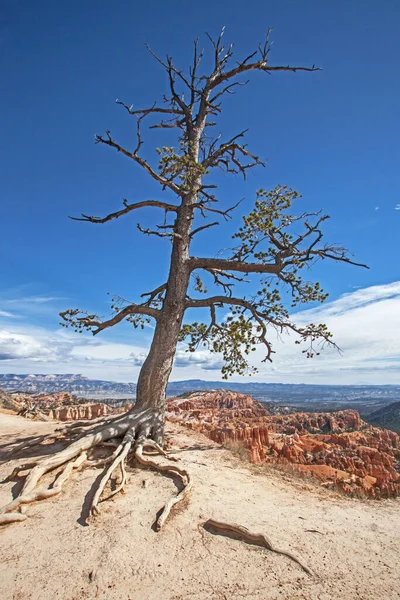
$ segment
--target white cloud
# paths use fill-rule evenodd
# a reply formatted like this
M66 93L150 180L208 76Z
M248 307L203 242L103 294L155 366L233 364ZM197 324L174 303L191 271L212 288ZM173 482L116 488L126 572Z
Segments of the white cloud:
M28 358L37 361L49 356L51 354L51 350L45 347L32 336L13 333L5 331L0 331L0 361L11 360L26 359Z
M220 371L223 363L219 356L208 351L203 351L187 352L182 349L178 349L176 354L174 366L177 368L183 368L188 367L199 368L206 371Z
M378 383L383 384L400 383L400 281L390 284L360 289L342 296L338 299L315 309L304 310L292 316L294 321L301 325L311 322L325 322L334 336L334 340L342 350L342 354L331 348L325 348L319 357L306 360L299 350L295 351L294 340L287 335L283 343L276 342L274 348L277 353L274 358L274 369L273 380L316 383ZM269 369L263 368L266 377Z
M11 313L7 311L0 310L0 317L10 318L14 318L16 316Z
M396 204L394 208L396 210L400 210L400 204Z
M375 211L379 211L380 209L379 205L378 207L377 205L375 208Z
M301 352L301 346L295 345L293 336L286 335L278 339L275 331L270 332L274 351L274 363L262 363L263 351L260 346L252 357L260 372L251 380L302 383L366 383L387 384L400 382L400 281L388 284L357 289L321 306L299 312L292 317L299 326L311 322L325 322L344 354L340 354L334 349L324 349L320 356L307 360ZM146 357L148 348L136 343L138 339L132 330L132 344L117 341L121 331L118 327L95 338L88 335L78 335L63 329L53 330L21 324L17 319L4 319L6 326L0 326L0 372L82 373L88 377L124 381L136 381L140 367ZM220 379L221 357L204 350L186 354L183 347L178 347L172 379L201 378L211 380ZM247 381L238 375L234 380Z
M18 298L9 299L5 301L8 304L15 304L19 305L32 304L43 304L52 302L65 299L67 298L52 296L27 296L17 299Z

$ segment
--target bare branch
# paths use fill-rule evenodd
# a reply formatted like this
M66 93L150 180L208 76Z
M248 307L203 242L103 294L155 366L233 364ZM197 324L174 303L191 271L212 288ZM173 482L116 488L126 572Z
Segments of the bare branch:
M207 156L202 163L203 168L206 169L219 166L226 169L227 172L240 173L246 178L246 170L258 165L265 166L265 164L256 156L247 150L245 145L238 144L237 140L243 137L248 130L244 130L232 138L228 141L223 143L216 149L216 145L221 136L219 135L210 145ZM243 158L250 158L252 162L242 162Z
M135 315L145 315L157 319L160 312L158 309L151 307L145 303L143 304L131 304L118 311L115 316L102 322L97 315L90 315L86 314L82 317L78 317L80 310L68 310L60 313L61 318L73 325L81 328L92 329L93 335L96 335L103 330L113 326L130 316Z
M275 263L248 263L234 260L215 258L203 258L193 257L189 259L190 269L192 270L200 268L208 270L212 269L216 270L231 271L236 271L244 273L256 273L265 274L263 273L278 274L282 270L282 266L278 265Z
M220 91L211 98L210 98L209 102L215 107L217 107L217 105L215 105L215 101L219 99L220 97L226 93L231 94L232 94L236 93L231 90L235 87L242 87L246 86L249 82L251 80L247 80L244 82L234 82L226 86Z
M235 283L227 283L226 281L222 281L221 277L238 282L244 282L248 283L250 282L242 277L235 276L231 273L218 269L205 269L213 276L215 285L217 285L223 288L225 293L232 295L232 288Z
M294 67L288 66L269 66L265 60L261 60L254 63L246 64L240 64L235 68L216 77L214 79L210 84L210 91L222 83L240 74L253 70L260 70L269 73L276 71L283 71L294 72L301 71L312 72L322 70L320 67L304 67L298 66Z
M165 178L156 173L144 159L139 156L134 152L133 153L127 150L118 144L112 139L109 131L106 132L107 140L101 136L95 135L96 143L102 143L109 146L114 148L138 164L143 168L150 174L152 178L159 182L164 188L168 188L178 195L181 195L181 188L172 181Z
M309 254L320 258L329 258L339 262L342 262L356 266L368 269L371 267L363 263L359 263L352 260L347 256L347 250L343 248L338 248L331 246L333 247L327 247L322 250L318 250L309 252Z
M196 89L197 71L203 56L203 49L198 54L198 39L196 39L194 45L193 66L190 71L191 81L191 99L190 106L193 107L195 103L196 99L196 94L198 93Z
M197 233L208 228L219 225L219 222L212 222L214 223L207 224L199 227L191 232L190 237L191 238Z
M183 130L184 130L185 123L185 119L181 119L177 120L176 119L172 119L168 121L164 120L156 124L150 126L149 129L168 129L179 128Z
M139 109L133 110L133 105L129 106L122 102L116 99L116 103L122 106L127 110L129 114L139 116L143 115L147 116L149 114L156 113L167 114L184 115L183 111L178 109L164 108L156 107L156 104L149 108L145 109Z
M150 292L141 294L142 299L143 298L147 296L149 296L148 300L144 303L147 305L151 305L152 302L156 299L160 299L161 296L164 291L166 291L167 285L167 283L164 283L152 291Z
M192 125L191 118L191 108L186 104L181 96L177 93L175 85L176 76L180 79L191 92L193 90L190 82L186 78L180 70L176 69L172 62L172 58L167 55L165 62L156 55L146 43L146 47L151 54L164 68L167 72L169 79L170 90L172 95L170 102L173 104L177 104L182 112L185 116L188 129L190 129Z
M241 199L234 205L226 210L222 210L209 207L204 202L200 202L193 205L194 207L199 209L204 217L206 217L205 212L211 212L223 216L227 222L231 217L230 213L236 209L241 203L245 199Z
M183 238L180 234L173 232L163 232L146 229L142 228L140 224L138 222L137 227L141 233L148 235L156 235L154 236L165 238L165 237L174 238L178 239L183 240Z
M125 208L119 211L110 214L103 218L94 216L89 216L84 214L80 217L74 217L70 216L69 218L73 220L80 221L102 224L109 221L120 217L134 210L146 207L155 207L160 208L168 212L177 212L178 207L171 204L155 200L147 200L131 204L128 204L126 198L123 201Z

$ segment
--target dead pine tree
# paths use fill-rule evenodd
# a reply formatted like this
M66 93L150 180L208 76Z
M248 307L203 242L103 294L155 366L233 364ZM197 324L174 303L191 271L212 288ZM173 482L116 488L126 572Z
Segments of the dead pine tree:
M100 463L91 457L94 448L105 443L115 447L109 457L102 460L104 472L92 502L92 515L99 513L98 504L105 496L109 479L118 468L121 472L121 483L107 497L123 489L126 479L125 463L132 455L142 465L180 475L183 483L183 490L167 503L157 523L158 530L163 525L172 506L186 495L191 485L190 473L174 464L162 466L149 457L149 452L166 456L163 448L166 390L178 342L186 341L189 352L205 344L211 352L221 353L224 363L222 370L224 378L234 373L244 374L250 370L248 355L259 343L265 347L265 361L272 361L271 333L288 332L306 345L303 353L312 358L324 344L335 345L325 324L313 324L300 328L289 317L289 308L282 300L282 289L291 291L291 308L311 301L323 302L327 296L318 284L303 279L304 268L325 259L356 265L344 248L324 243L322 228L328 216L320 213L291 213L292 204L300 203L300 194L282 185L270 191L257 190L254 208L243 220L234 237L234 247L222 257L194 256L189 252L193 238L218 225L220 219L229 220L236 205L224 210L219 203L217 187L211 179L216 170L245 177L248 171L264 163L244 145L245 130L226 140L219 134L213 136L224 98L248 83L242 76L280 72L316 72L318 67L274 66L269 62L269 33L264 43L242 60L234 61L233 45L223 46L223 31L216 41L210 38L213 61L212 73L205 74L202 69L202 52L195 41L193 60L188 74L179 69L168 55L164 60L149 51L166 72L169 90L162 102L141 110L117 101L136 123L136 147L129 149L120 145L109 132L96 136L96 143L108 146L128 158L134 166L145 171L174 202L148 198L134 204L124 199L122 208L101 218L84 214L78 220L91 224L105 224L146 207L165 215L166 219L152 230L137 226L144 234L162 237L171 244L169 271L166 280L155 289L142 295L141 301L130 303L114 298L111 317L106 319L77 309L69 309L61 314L63 324L79 331L88 330L95 335L125 320L138 327L151 320L156 325L151 346L138 378L136 403L130 411L113 419L97 423L62 450L39 461L29 470L21 493L0 511L0 524L26 519L25 504L58 494L74 469ZM176 146L158 148L159 165L151 165L141 154L143 121L149 118L151 127L177 131ZM235 285L258 277L259 289L253 296L235 295ZM208 309L209 322L184 322L185 311L196 308ZM40 486L41 476L57 468L57 477L50 487ZM211 295L206 291L207 278L216 293Z

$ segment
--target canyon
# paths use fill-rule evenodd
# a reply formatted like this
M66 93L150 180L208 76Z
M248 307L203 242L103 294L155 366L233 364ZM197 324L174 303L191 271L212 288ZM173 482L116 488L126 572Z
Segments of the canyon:
M219 389L188 393L167 400L166 415L168 420L203 434L222 446L238 451L256 465L271 465L303 475L312 476L323 486L338 489L353 497L389 498L400 496L400 436L393 431L372 426L362 420L358 412L353 409L331 412L292 412L273 403L264 404L255 400L249 395L233 391ZM31 395L22 393L7 394L3 392L0 398L0 404L6 409L32 419L67 421L91 420L129 410L132 403L115 410L105 403L81 401L67 392Z
M307 413L273 414L259 402L253 400L251 396L225 390L210 392L196 392L183 398L168 399L166 411L168 419L204 434L217 443L231 447L236 444L246 449L250 461L254 464L274 464L316 477L324 486L338 488L348 495L357 497L388 498L400 495L400 437L397 433L372 426L363 421L356 410L345 410L332 413Z

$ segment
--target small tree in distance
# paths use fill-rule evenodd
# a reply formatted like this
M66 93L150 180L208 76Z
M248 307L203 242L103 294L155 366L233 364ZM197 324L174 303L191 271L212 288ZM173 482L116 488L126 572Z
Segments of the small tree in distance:
M243 144L245 130L226 141L221 134L211 135L222 109L222 99L248 83L239 77L257 71L269 74L278 71L317 71L318 67L274 66L269 63L269 32L264 43L242 60L233 63L233 46L223 47L223 31L216 41L210 38L214 57L212 72L205 75L201 70L202 52L195 41L193 61L188 73L179 70L168 55L164 61L149 50L167 73L169 92L162 102L141 110L117 101L137 123L136 148L128 149L120 145L109 132L96 136L96 142L110 147L123 154L160 184L160 191L173 192L175 202L147 198L133 204L124 199L122 208L103 217L84 215L77 219L94 224L104 224L145 207L152 207L166 217L151 230L137 226L143 234L167 238L171 245L170 267L166 280L153 290L142 294L142 301L130 304L114 297L111 318L105 319L73 308L61 313L63 324L78 331L89 330L95 335L127 319L136 328L151 320L156 322L151 346L138 378L136 403L131 411L105 424L100 424L62 451L48 458L32 470L19 497L1 511L6 521L20 520L22 514L15 512L27 496L35 496L40 477L49 470L73 460L77 463L98 444L111 439L118 442L90 508L96 514L100 497L113 471L120 465L123 475L121 490L125 482L125 462L131 452L139 462L155 466L144 454L147 448L162 453L166 391L178 342L186 341L191 352L203 344L213 352L222 354L224 365L221 372L225 378L234 373L243 374L252 370L248 357L259 343L265 347L265 361L272 361L271 331L290 332L307 345L303 351L310 358L319 353L317 343L335 345L325 324L315 324L299 327L290 319L288 309L282 301L282 288L291 291L291 307L312 301L323 302L327 296L318 283L310 282L303 278L304 269L319 260L327 259L357 265L344 248L324 243L322 227L328 216L320 213L292 213L292 207L301 198L297 192L284 186L257 191L255 207L243 220L234 237L234 247L224 256L197 257L190 253L192 238L219 224L220 219L229 220L238 204L226 209L220 206L218 192L212 176L216 169L245 177L249 170L264 163ZM143 120L151 119L150 127L177 130L176 146L158 148L158 165L153 166L141 156ZM245 296L235 294L235 285L247 280L258 276L259 288L255 295ZM185 311L196 308L208 309L208 322L184 322ZM178 501L191 486L188 472L173 466L171 470L181 475L187 487L172 502ZM171 507L170 501L158 521L158 529L163 524ZM207 277L216 291L213 295L207 292ZM229 316L221 315L221 309L229 309Z

